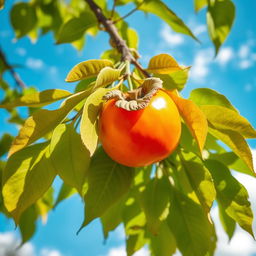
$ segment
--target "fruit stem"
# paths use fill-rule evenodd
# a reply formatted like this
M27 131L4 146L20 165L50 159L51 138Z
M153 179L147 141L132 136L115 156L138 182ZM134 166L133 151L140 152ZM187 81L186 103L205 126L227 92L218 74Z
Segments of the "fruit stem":
M126 71L127 79L130 92L131 91L133 90L133 85L131 79L130 63L131 62L127 60L125 61L126 65Z

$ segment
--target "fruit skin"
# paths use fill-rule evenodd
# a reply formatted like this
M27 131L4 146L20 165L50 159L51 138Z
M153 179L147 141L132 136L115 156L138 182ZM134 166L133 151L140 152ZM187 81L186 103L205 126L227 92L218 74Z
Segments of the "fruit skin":
M175 150L179 142L181 131L181 122L179 113L177 107L168 94L161 90L159 90L152 98L148 106L144 109L133 111L129 111L115 106L116 99L111 99L104 104L99 119L99 138L105 151L112 159L121 164L132 167L146 166L159 161L165 158Z

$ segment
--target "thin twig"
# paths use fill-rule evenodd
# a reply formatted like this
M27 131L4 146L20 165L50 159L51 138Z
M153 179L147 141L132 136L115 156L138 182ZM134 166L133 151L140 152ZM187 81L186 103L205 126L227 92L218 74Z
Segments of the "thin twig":
M139 62L135 60L136 61L132 61L132 65L133 63L136 67L136 68L140 70L142 74L146 77L150 77L150 74L141 66Z
M26 86L24 82L23 82L18 74L10 64L9 64L3 51L0 46L0 59L2 59L3 63L6 68L11 74L17 85L23 89L27 87Z
M113 0L113 4L111 12L110 19L112 19L114 15L116 4L116 0Z
M133 9L123 16L113 21L114 25L115 24L120 21L125 19L131 15L138 10L140 6L145 2L143 1L139 4Z
M78 118L82 115L83 109L82 107L76 114L74 117L69 120L70 121L72 121L73 125L75 123Z

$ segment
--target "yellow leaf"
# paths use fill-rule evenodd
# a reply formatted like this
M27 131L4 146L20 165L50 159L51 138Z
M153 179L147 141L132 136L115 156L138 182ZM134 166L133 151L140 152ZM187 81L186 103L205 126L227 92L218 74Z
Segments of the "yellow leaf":
M236 131L242 135L246 138L256 138L256 131L248 121L248 120L243 117L236 112L225 107L213 105L204 105L200 107L201 109L205 114L209 122L217 129L226 129L234 131Z
M155 56L150 60L147 70L148 72L158 74L169 74L183 69L181 68L173 57L167 54L160 54Z
M105 67L111 67L114 65L113 64L110 60L104 59L100 60L94 59L90 60L88 60L80 63L73 67L71 70L68 74L65 81L68 82L72 82L81 80L87 78L97 76L101 70Z
M165 90L165 92L169 94L172 99L175 103L181 115L184 120L197 143L201 152L203 150L208 130L208 127L207 120L204 114L197 105L196 105L190 100L184 99L180 97L173 91Z
M238 133L238 132L230 130L217 130L213 125L209 124L209 132L215 137L223 142L231 148L234 152L236 154L243 160L252 171L254 171L252 156L252 154L250 149L247 143L243 137L243 136Z
M49 89L51 90L47 90L40 92L38 92L27 94L17 99L12 102L9 102L0 106L0 108L10 108L22 106L33 107L41 107L67 97L71 95L71 93L65 90L57 89Z
M88 97L84 105L82 117L80 127L80 131L82 140L85 146L88 150L90 152L90 156L92 156L95 151L97 147L98 139L97 124L98 116L101 105L103 101L103 97L109 90L110 89L100 88L93 93Z
M10 149L9 154L10 155L20 150L28 145L32 143L46 134L56 127L68 114L77 104L90 94L91 90L87 90L73 95L66 99L63 103L59 109L54 110L50 110L42 109L36 112L26 120L18 135L15 139Z
M96 88L105 87L105 86L110 84L117 80L120 76L121 70L119 69L114 69L110 67L106 67L102 69L98 75L96 81L94 88L94 89Z

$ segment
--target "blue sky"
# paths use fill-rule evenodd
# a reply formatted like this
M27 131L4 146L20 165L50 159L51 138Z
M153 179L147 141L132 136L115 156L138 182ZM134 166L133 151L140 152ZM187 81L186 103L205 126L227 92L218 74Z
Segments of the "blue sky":
M226 95L239 111L256 127L256 102L256 18L255 14L256 2L252 0L234 1L237 7L237 14L234 26L230 36L221 49L218 57L214 59L214 50L207 33L205 23L205 10L195 15L192 5L192 0L181 0L177 1L167 1L172 8L191 28L203 43L199 44L188 37L173 32L157 18L150 15L146 16L138 12L126 20L138 31L140 38L140 44L139 51L142 56L141 62L146 66L149 58L159 53L168 53L175 57L179 63L192 67L189 81L183 93L183 97L188 97L190 91L195 88L202 87L208 87L216 90ZM9 62L20 64L24 67L17 70L27 85L32 85L42 90L52 88L60 88L72 91L74 85L63 82L69 70L78 62L92 58L98 58L103 50L108 49L108 36L102 32L97 38L87 37L86 46L82 52L78 52L69 45L55 45L52 34L41 37L38 42L32 43L27 37L16 42L8 20L8 14L11 5L14 1L9 0L4 10L0 12L0 44L7 54ZM123 256L124 236L121 228L116 232L112 233L106 244L104 245L99 222L95 221L76 236L76 232L83 219L83 206L81 201L78 197L74 197L58 206L56 210L49 214L47 225L42 225L39 221L37 232L31 243L27 244L21 256L78 256L82 255L95 256ZM256 255L256 245L244 232L239 229L231 244L227 247L227 239L217 221L220 239L219 249L217 256L241 255L246 256ZM14 230L13 222L5 219L0 214L0 247L14 245L17 234ZM256 198L254 193L255 181L243 175L237 175L238 179L249 188L254 209L256 213ZM0 135L7 130L11 130L14 135L18 132L15 128L9 126L5 120L7 116L5 112L1 111ZM251 148L256 150L256 140L249 141ZM146 248L136 256L148 256ZM215 208L212 213L216 220L217 214ZM131 6L121 10L124 14ZM12 81L8 74L6 79Z

